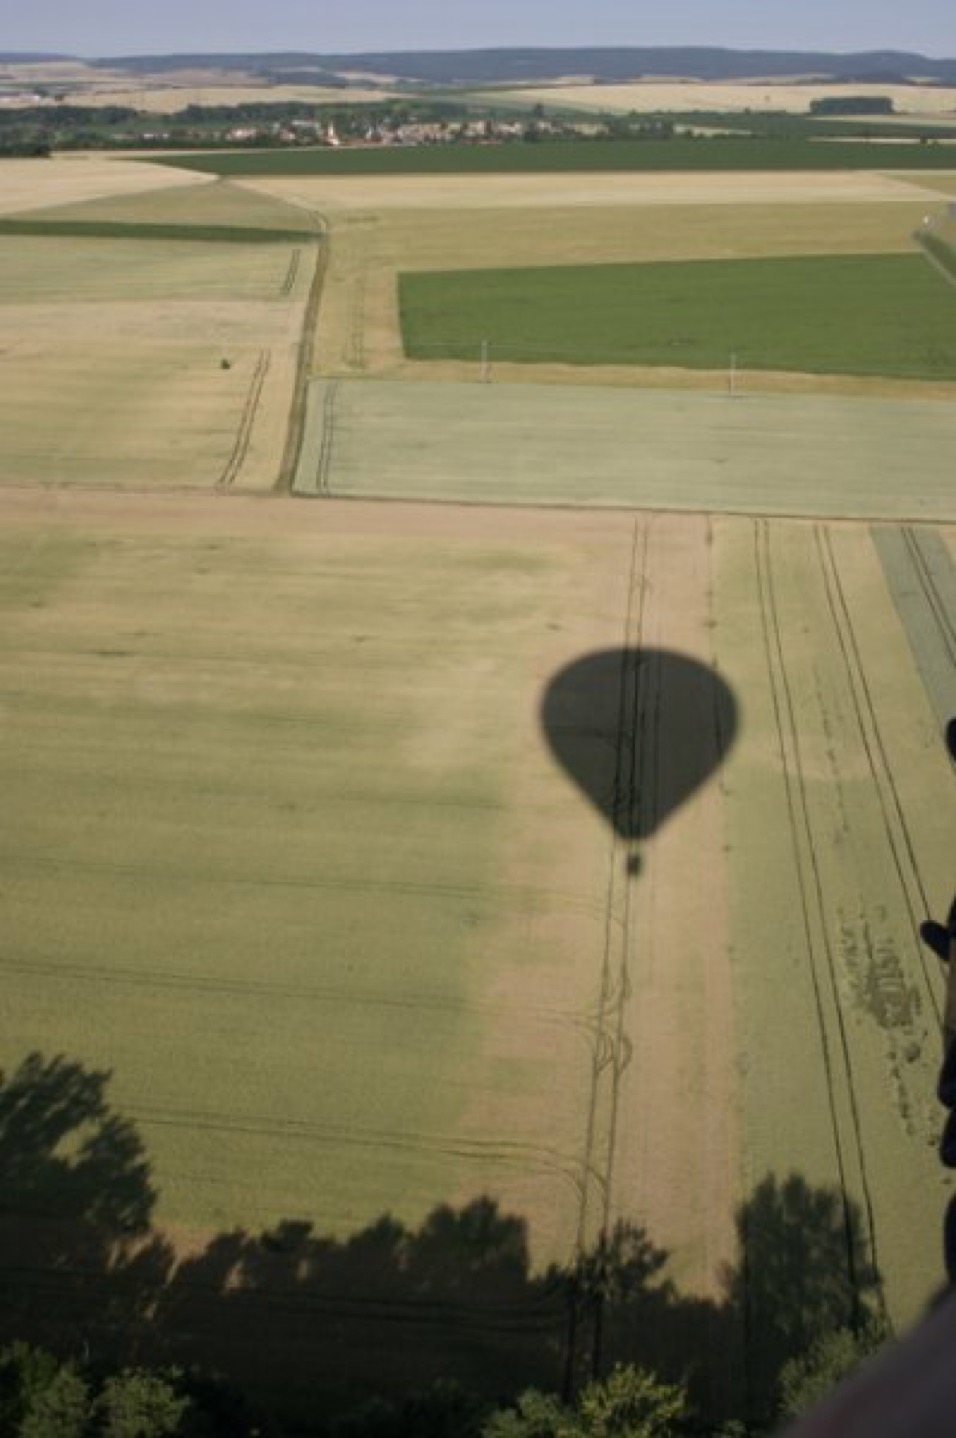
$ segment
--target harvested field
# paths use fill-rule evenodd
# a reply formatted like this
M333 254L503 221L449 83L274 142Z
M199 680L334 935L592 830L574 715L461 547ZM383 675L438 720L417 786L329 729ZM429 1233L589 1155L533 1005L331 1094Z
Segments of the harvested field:
M27 238L0 237L0 310L5 338L0 353L0 485L99 486L110 488L211 488L218 484L270 489L277 479L284 446L304 308L315 261L315 247L218 245L208 243Z
M653 79L631 84L564 84L509 90L507 98L547 107L610 113L637 113L705 111L807 114L814 100L865 95L892 99L896 109L909 115L935 116L956 110L956 89L946 87L871 83L851 84L815 83L811 80L791 84L768 81L730 83L683 80L658 81Z
M809 172L752 171L746 174L688 173L620 174L544 173L529 177L512 175L409 176L259 175L243 177L241 184L334 215L347 211L435 210L538 209L584 205L752 205L885 202L913 200L915 191L925 184L929 196L950 177L879 172Z
M712 393L496 383L315 382L311 387L309 421L295 490L303 494L445 500L490 504L591 504L690 511L953 520L956 516L952 479L956 418L951 401L747 392L748 376L739 377L737 398L728 398L726 375L712 375Z
M330 1394L370 1363L385 1386L439 1370L497 1393L510 1381L559 1382L567 1313L541 1270L616 1222L622 1264L639 1238L665 1252L670 1297L641 1269L636 1309L608 1307L605 1346L685 1369L689 1354L708 1355L696 1377L714 1401L761 1408L783 1352L867 1294L906 1323L938 1284L938 1231L946 1195L933 1154L940 976L918 949L917 922L949 903L949 828L936 794L950 781L929 696L867 525L776 521L173 498L3 492L2 780L8 817L3 1068L10 1076L33 1049L111 1073L109 1099L142 1136L155 1195L150 1220L193 1255L220 1233L219 1257L152 1282L163 1339L258 1384L290 1384L307 1351L311 1384ZM73 1313L72 1259L43 1226L28 1262L48 1312ZM465 1208L512 1257L456 1288L455 1213ZM737 715L699 771L700 701L716 672ZM424 1292L393 1274L386 1246L400 1223L438 1267ZM791 1303L761 1286L762 1241L802 1276ZM633 831L605 823L612 771L625 774ZM273 1249L225 1233L273 1225ZM294 1279L311 1223L326 1238ZM258 1265L253 1291L229 1298L247 1263ZM0 1229L1 1245L30 1237L8 1215ZM584 658L590 666L584 689L567 678Z
M30 306L71 301L97 305L151 300L203 302L229 300L259 302L273 299L281 288L290 250L281 246L229 246L227 250L206 243L133 241L44 237L0 236L3 262L0 272L0 305Z
M183 183L190 183L197 188L210 183L209 176L196 175L185 181L181 171L177 178L174 173L154 164L108 155L56 155L47 159L0 159L0 214L11 214L48 205L63 205L113 196L149 193L181 187Z
M302 206L230 182L217 180L197 188L192 184L131 195L115 195L66 204L54 203L20 214L19 218L138 225L173 224L192 227L213 226L235 229L294 230L315 234L317 226L316 217Z
M158 115L172 115L191 105L215 107L244 105L301 103L319 105L376 104L391 97L392 91L369 88L344 89L320 85L188 83L132 85L127 75L110 86L84 87L68 94L68 104L84 106L120 105Z

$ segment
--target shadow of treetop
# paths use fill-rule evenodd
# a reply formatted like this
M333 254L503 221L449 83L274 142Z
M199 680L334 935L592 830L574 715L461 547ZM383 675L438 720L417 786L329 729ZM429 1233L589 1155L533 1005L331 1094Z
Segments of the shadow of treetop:
M240 1229L212 1235L199 1252L180 1253L152 1221L157 1195L147 1155L133 1125L107 1105L108 1073L87 1071L74 1061L31 1054L0 1086L0 1343L21 1337L66 1356L82 1345L95 1362L197 1366L223 1375L263 1407L301 1424L324 1421L376 1393L397 1397L447 1378L493 1403L532 1387L555 1393L621 1361L648 1365L666 1381L688 1383L694 1402L711 1417L771 1412L780 1368L809 1337L855 1321L880 1284L862 1249L858 1217L838 1193L811 1188L798 1176L766 1178L737 1216L742 1260L726 1274L720 1301L682 1294L666 1275L667 1256L638 1225L618 1223L595 1252L539 1273L531 1265L528 1222L485 1194L460 1207L439 1204L414 1228L387 1213L344 1240L321 1234L309 1222L290 1218L259 1235Z
M111 1111L105 1098L110 1072L91 1072L61 1056L47 1060L33 1052L0 1087L0 1204L3 1210L54 1217L79 1218L130 1234L148 1231L156 1199L145 1149L132 1123Z

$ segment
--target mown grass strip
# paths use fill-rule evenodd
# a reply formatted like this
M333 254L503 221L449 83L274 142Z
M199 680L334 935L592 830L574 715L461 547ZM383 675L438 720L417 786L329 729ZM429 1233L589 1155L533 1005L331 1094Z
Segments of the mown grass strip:
M0 234L60 238L79 238L255 244L276 243L301 244L319 238L306 231L220 225L197 225L154 223L134 223L107 221L67 221L2 218L0 222Z
M550 142L485 146L448 145L444 146L290 149L204 152L157 157L151 162L219 175L335 175L467 173L789 171L956 169L956 146L945 144L844 142L797 139L726 138L703 140L678 138L669 140Z
M918 255L865 255L631 264L402 274L398 279L405 354L414 359L478 360L487 340L491 359L525 363L561 362L584 365L625 364L705 369L726 369L732 354L743 369L926 379L956 379L956 295L948 299Z

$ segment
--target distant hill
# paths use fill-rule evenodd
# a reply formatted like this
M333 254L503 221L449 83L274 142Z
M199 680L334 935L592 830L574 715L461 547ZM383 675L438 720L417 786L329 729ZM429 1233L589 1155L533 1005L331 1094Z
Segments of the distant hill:
M9 65L20 65L69 61L75 58L61 53L43 52L0 52L0 64Z
M502 83L535 83L573 75L609 82L668 77L715 81L809 77L851 83L906 83L913 80L956 86L956 59L933 59L910 52L880 51L845 54L795 51L747 51L702 47L509 48L459 51L374 52L357 54L319 54L300 52L269 54L189 54L111 58L94 62L104 67L142 73L197 68L249 72L278 80L291 70L301 77L302 70L390 76L427 85L478 85Z

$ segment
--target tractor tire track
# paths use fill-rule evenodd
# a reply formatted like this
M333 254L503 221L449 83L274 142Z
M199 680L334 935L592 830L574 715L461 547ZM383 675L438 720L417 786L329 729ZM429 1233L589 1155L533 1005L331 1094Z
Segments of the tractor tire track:
M828 1099L829 1116L841 1193L847 1272L854 1295L855 1321L862 1317L859 1249L863 1250L874 1273L878 1273L874 1217L845 1020L840 1001L835 959L829 935L822 877L816 847L804 773L797 715L786 660L774 578L769 523L759 519L754 526L755 562L760 617L785 795L789 831ZM859 1233L852 1196L854 1188L862 1195L866 1232ZM831 1035L831 1026L836 1028L835 1042Z
M326 385L322 404L321 441L317 460L315 493L322 497L330 497L332 492L330 479L335 439L336 407L340 387L338 381L329 381Z
M923 592L951 661L956 668L956 624L941 593L921 536L912 526L904 526L902 530L903 539L911 560L914 574Z
M618 830L622 822L626 824L635 802L634 781L636 726L635 698L638 685L638 650L640 642L642 608L639 591L646 562L648 531L636 519L633 526L619 680L619 697L616 729L613 804L614 819L606 894L604 936L598 996L594 1017L596 1035L588 1087L589 1097L581 1170L589 1181L584 1185L578 1219L576 1246L578 1261L605 1236L609 1219L620 1077L629 1057L624 1040L624 1012L629 991L628 958L630 891L627 847Z
M318 242L315 248L314 267L304 311L297 352L293 388L282 459L275 487L278 492L291 493L302 451L306 428L308 391L315 350L319 314L329 260L329 247L327 226L319 215L311 211L317 227Z
M299 891L342 891L368 895L376 893L421 897L436 901L468 899L478 903L489 898L488 888L478 884L406 881L338 875L299 877L256 874L248 876L231 872L198 874L193 870L179 870L150 864L147 871L159 882L201 887L206 885L230 888L278 888ZM140 882L147 868L136 863L97 859L78 859L50 855L0 851L0 865L6 865L10 871L45 872L58 877L62 872L125 878ZM603 906L584 898L575 898L564 890L500 883L494 891L520 906L546 905L554 912L561 911L596 918L604 912Z
M270 366L270 352L264 349L258 356L244 404L233 448L225 467L217 482L217 489L227 488L232 486L246 458L265 380Z
M832 544L832 535L826 527L817 524L814 531L828 605L846 673L858 730L878 801L888 846L910 922L917 970L921 976L924 995L938 1023L942 1024L942 1007L930 976L925 949L919 931L921 922L931 911L899 793L880 730L873 699Z
M574 1158L549 1147L531 1143L435 1134L369 1130L357 1131L353 1126L270 1115L217 1113L191 1107L178 1108L134 1103L127 1106L126 1112L139 1126L186 1129L195 1132L226 1133L255 1138L264 1137L286 1142L297 1142L322 1147L365 1149L375 1153L385 1150L426 1157L453 1158L486 1166L489 1162L518 1170L522 1174L532 1173L560 1179L579 1198L586 1183Z
M293 293L301 261L301 250L297 248L293 252L290 258L288 267L279 289L279 297L287 297Z
M0 959L0 974L49 979L57 983L80 982L116 987L165 991L214 998L236 996L318 1004L354 1010L427 1011L435 1015L483 1014L495 1022L512 1014L511 1004L504 1000L498 1002L458 999L445 995L402 990L401 994L372 992L360 993L330 986L277 983L253 979L209 977L181 972L158 972L93 964L72 964L32 959ZM555 1008L535 1007L522 1010L529 1023L576 1034L590 1047L594 1040L593 1025L571 1012Z
M585 1369L593 1378L601 1371L604 1294L592 1278L601 1270L610 1229L621 1081L633 1055L625 1024L630 987L630 917L633 870L629 836L637 799L636 774L644 584L649 528L637 518L633 523L618 686L618 704L613 747L612 833L604 913L604 932L597 1002L592 1014L593 1033L584 1144L578 1169L581 1178L576 1239L570 1270L573 1277L567 1293L567 1319L563 1347L563 1397L568 1401Z

